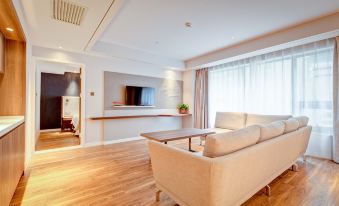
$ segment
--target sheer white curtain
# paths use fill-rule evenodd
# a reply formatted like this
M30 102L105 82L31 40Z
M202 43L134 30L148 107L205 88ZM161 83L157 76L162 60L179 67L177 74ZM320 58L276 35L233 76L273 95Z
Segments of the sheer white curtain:
M209 73L209 115L210 125L213 127L216 111L227 111L244 112L264 114L281 114L304 115L310 117L310 124L313 125L313 134L318 133L322 135L328 136L332 134L332 98L332 78L333 58L334 40L330 39L283 50L246 59L220 65L210 68Z
M333 121L334 119L333 126L334 126L333 131L333 160L338 163L339 163L339 36L335 38L334 54L333 61Z

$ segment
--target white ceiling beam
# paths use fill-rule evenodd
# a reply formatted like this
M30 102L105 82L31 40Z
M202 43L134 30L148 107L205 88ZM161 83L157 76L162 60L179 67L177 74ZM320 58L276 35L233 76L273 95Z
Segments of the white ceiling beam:
M125 4L130 0L113 0L110 6L103 17L93 34L92 36L86 45L84 49L84 51L90 51L95 44L99 39L102 34L108 26L113 19L117 16L120 10L123 6Z

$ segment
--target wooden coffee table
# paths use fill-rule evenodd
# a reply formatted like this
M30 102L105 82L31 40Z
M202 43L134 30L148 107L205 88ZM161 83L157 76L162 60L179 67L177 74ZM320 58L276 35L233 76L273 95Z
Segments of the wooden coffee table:
M214 131L207 129L187 128L183 128L185 129L171 130L167 131L163 131L147 133L142 133L141 136L146 138L152 140L160 142L167 144L167 142L172 141L183 139L189 139L189 151L194 152L196 152L195 151L191 149L191 138L195 137L204 136L205 136L216 133Z

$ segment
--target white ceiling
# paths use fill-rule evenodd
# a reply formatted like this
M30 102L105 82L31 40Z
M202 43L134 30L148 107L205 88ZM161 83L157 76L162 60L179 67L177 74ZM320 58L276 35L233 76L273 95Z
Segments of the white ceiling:
M21 0L25 16L30 28L30 37L33 45L58 49L59 45L68 51L90 52L108 57L120 58L150 63L164 67L173 67L183 69L184 65L183 61L228 46L313 19L339 10L339 0L215 0L69 0L87 8L82 24L79 26L57 21L52 18L52 0ZM185 22L191 22L193 27L189 28L184 26Z
M99 25L102 19L109 8L113 0L71 0L71 1L87 8L80 26L55 20L52 18L53 14L53 0L21 0L24 11L30 30L30 38L32 41L33 45L41 46L51 48L63 47L63 49L74 51L83 51L95 31Z
M175 59L184 60L252 38L296 24L331 13L339 9L339 0L236 0L215 0L213 1L203 0L129 0L124 6L116 17L107 28L99 40L106 43L112 47L113 53L116 46L123 46L134 50L138 50ZM189 28L184 27L185 22L191 22L193 27Z

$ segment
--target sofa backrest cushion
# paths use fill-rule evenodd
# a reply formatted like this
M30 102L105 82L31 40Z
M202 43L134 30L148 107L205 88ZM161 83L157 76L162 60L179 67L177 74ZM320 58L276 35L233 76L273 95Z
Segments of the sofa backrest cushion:
M275 121L282 120L286 120L292 117L291 115L270 115L252 114L247 114L246 125L247 126L258 124L267 124Z
M295 118L291 118L287 120L283 120L283 121L285 124L285 128L284 133L287 133L292 132L298 129L299 127L299 121Z
M282 121L277 121L267 124L259 125L260 129L260 135L259 142L261 142L278 136L283 134L285 129L285 123Z
M294 118L299 122L299 128L307 126L309 119L308 117L304 116L299 116Z
M216 113L215 126L217 128L221 128L233 130L238 129L245 127L246 115L246 113L228 112L218 112Z
M224 133L215 134L207 136L203 153L204 156L209 157L216 157L223 156L236 151L255 144L258 142L260 135L260 127L257 125L252 125L252 126L241 129L228 132Z

